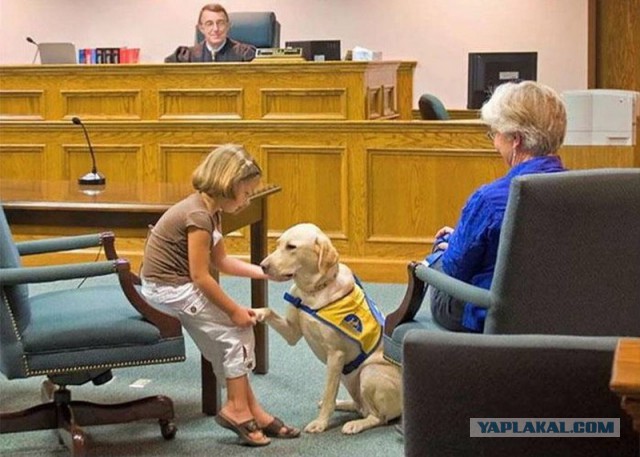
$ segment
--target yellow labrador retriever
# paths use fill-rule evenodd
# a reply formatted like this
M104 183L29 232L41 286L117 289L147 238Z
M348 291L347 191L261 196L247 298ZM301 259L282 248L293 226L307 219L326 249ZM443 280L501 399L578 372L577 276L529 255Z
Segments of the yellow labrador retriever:
M280 334L290 345L295 345L303 336L314 353L327 367L326 382L318 416L304 428L306 432L317 433L325 431L335 409L359 412L363 418L345 423L341 431L346 434L355 434L401 416L402 400L400 369L383 359L381 337L383 318L373 304L369 303L360 287L356 284L351 270L339 261L338 253L327 236L316 225L305 223L293 226L284 232L279 239L275 250L262 261L261 266L266 273L281 280L292 279L294 283L286 297L290 304L285 319L269 308L256 309L258 320L265 322ZM353 401L336 401L340 382L345 386Z

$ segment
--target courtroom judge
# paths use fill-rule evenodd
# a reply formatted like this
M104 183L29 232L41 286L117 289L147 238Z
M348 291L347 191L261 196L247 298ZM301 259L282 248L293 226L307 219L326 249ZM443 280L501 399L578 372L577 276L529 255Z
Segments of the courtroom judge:
M175 52L165 59L165 63L186 62L240 62L253 60L256 50L254 46L234 40L228 37L228 33L231 27L228 14L224 7L219 4L207 4L201 8L197 25L198 29L204 36L204 40L191 47L183 46L178 47Z

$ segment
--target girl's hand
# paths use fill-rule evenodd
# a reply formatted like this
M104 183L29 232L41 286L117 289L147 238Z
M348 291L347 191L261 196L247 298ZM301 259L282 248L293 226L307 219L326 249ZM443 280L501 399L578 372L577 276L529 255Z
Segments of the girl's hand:
M253 326L256 324L257 320L255 313L251 309L238 306L235 311L231 314L230 318L235 325L242 328Z

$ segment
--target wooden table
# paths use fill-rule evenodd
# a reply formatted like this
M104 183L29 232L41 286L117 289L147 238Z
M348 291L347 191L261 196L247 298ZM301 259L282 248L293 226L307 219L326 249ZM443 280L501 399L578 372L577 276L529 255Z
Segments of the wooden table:
M155 224L160 216L174 203L193 191L190 186L175 184L108 183L103 188L89 187L82 188L74 181L24 181L0 180L0 199L10 226L43 226L60 228L60 235L69 234L68 230L77 228L114 231L117 239L119 230L146 232L148 224ZM222 221L224 234L250 226L250 257L252 263L258 263L267 255L267 197L281 190L279 186L265 185L252 196L250 205L238 214L224 214ZM219 409L221 399L220 390L209 362L202 357L201 371L202 385L202 409L205 414L214 415ZM255 326L256 346L256 374L266 374L268 370L268 334L264 325ZM268 306L267 283L263 280L251 280L251 301L254 308Z
M633 418L634 429L640 433L640 338L621 338L618 343L615 353L610 384L610 389L621 397L621 406Z

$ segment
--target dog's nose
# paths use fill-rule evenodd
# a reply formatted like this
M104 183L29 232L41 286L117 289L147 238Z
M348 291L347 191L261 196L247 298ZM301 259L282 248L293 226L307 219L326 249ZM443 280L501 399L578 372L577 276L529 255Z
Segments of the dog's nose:
M265 265L262 264L260 265L264 273L267 273L268 267L269 266Z

